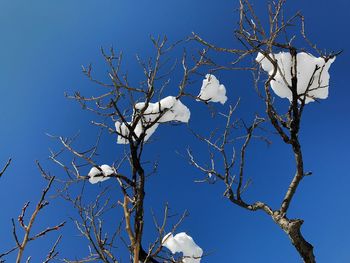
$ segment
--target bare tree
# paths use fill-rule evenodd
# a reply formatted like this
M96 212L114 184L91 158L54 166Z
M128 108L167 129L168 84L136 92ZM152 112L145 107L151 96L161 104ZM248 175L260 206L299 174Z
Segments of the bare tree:
M205 58L207 50L203 50L189 59L184 50L181 63L173 62L167 54L184 41L179 41L173 44L168 44L167 37L150 38L155 50L155 56L145 61L138 56L136 58L144 75L144 79L135 87L129 81L128 75L122 72L122 53L116 54L114 48L106 52L103 48L101 51L108 68L109 84L94 78L91 65L83 68L83 73L93 82L101 87L102 93L97 96L85 97L79 92L67 97L76 101L85 109L94 113L104 121L93 121L93 124L112 134L118 143L125 144L124 151L117 159L112 167L97 164L95 160L98 154L101 132L92 148L81 150L76 150L74 144L78 137L68 138L52 136L60 141L62 149L51 153L50 159L64 169L68 177L59 181L64 184L59 194L77 209L79 216L74 221L79 231L89 242L92 249L87 257L78 261L64 260L68 262L85 262L97 260L104 262L119 262L115 250L117 241L121 240L130 252L131 261L135 263L144 262L177 262L171 255L167 255L162 249L162 239L165 237L168 218L172 216L168 213L168 204L164 210L163 219L159 223L155 214L153 216L157 232L157 238L151 244L143 245L145 187L148 177L157 171L157 162L145 169L146 161L143 156L143 151L151 134L158 126L166 122L179 122L176 118L166 120L168 115L173 113L176 104L187 109L180 101L182 97L187 96L196 97L185 92L185 88L191 80L191 76L196 73L200 67L211 63ZM73 186L92 178L92 170L96 173L93 178L111 178L115 179L123 196L122 200L114 200L110 197L112 189L103 189L94 202L87 204L83 202L85 194L84 183L79 193L74 195ZM103 217L106 212L120 207L123 213L115 233L104 233L104 222ZM183 74L179 81L177 94L164 98L170 103L162 101L163 95L169 84L169 77L176 67L182 68ZM179 224L187 214L186 211L170 228L173 233ZM65 152L72 154L73 158L69 165L65 163ZM92 169L88 175L80 170L88 165ZM157 111L150 111L151 106L158 107ZM107 175L104 170L104 166L111 170ZM111 122L117 127L110 127Z
M29 201L25 203L21 210L21 212L17 219L17 223L20 227L23 233L23 237L21 239L17 229L15 220L12 217L12 233L15 244L12 248L6 250L0 253L0 262L5 262L5 258L9 255L13 253L17 252L16 261L14 262L18 263L23 262L24 251L29 243L38 239L44 237L49 233L58 230L65 225L65 221L54 226L50 226L43 229L35 234L32 234L34 224L41 210L50 203L46 200L46 196L51 187L55 177L47 177L48 183L45 189L43 190L39 200L36 205L35 208L29 218L27 224L25 219L26 213L30 204ZM48 253L46 257L42 262L46 263L50 262L58 256L58 252L56 249L62 237L61 234ZM0 174L3 174L10 164L12 159L9 160ZM26 262L30 262L31 256L26 258ZM38 164L39 168L40 166L39 162Z
M235 57L230 66L217 65L212 71L232 69L251 55L260 54L262 59L268 60L272 65L272 70L264 84L262 93L259 88L261 75L259 71L259 66L252 70L255 77L255 87L258 94L265 103L266 117L256 116L252 124L248 126L240 121L232 118L236 107L231 107L227 115L223 115L226 119L226 126L222 133L214 132L208 137L196 134L197 138L207 144L210 148L209 163L205 165L199 164L196 160L192 151L188 150L189 159L191 164L207 175L205 181L209 181L213 177L223 182L225 186L224 195L234 204L251 211L264 211L288 236L304 262L311 263L316 262L312 245L304 237L300 231L304 220L297 218L289 218L287 214L290 205L302 179L311 174L311 172L305 172L301 145L299 137L303 112L308 99L317 100L317 98L310 96L311 92L317 89L329 88L320 84L320 74L324 69L316 65L309 79L306 89L302 93L298 91L298 83L300 76L297 69L298 65L297 53L305 50L293 46L293 40L297 37L298 31L295 35L295 24L300 24L300 30L299 34L313 50L319 54L325 63L340 53L324 54L306 37L304 19L300 11L286 20L283 12L285 1L281 0L268 5L268 18L269 24L267 28L263 26L256 14L252 4L247 0L240 0L238 28L235 32L235 36L244 48L233 49L219 47L202 38L197 34L193 33L193 39L213 51ZM244 200L242 195L251 182L245 175L245 158L248 146L254 137L265 140L266 138L256 134L256 129L267 121L269 121L283 142L290 146L295 158L295 174L288 187L280 206L275 209L266 203L261 201L249 203ZM281 74L282 81L290 91L291 95L289 108L284 112L278 111L275 106L275 102L270 90L271 82L276 81L277 74ZM282 51L290 54L292 63L290 68L286 69L291 72L285 72L283 67L274 54ZM244 127L245 135L238 137L233 137L232 130L238 127ZM222 157L223 167L215 162L217 154ZM316 88L311 87L317 82ZM291 75L289 80L287 74ZM239 147L239 151L234 150Z
M250 211L264 211L288 236L303 260L308 263L316 262L312 246L301 234L302 219L287 216L289 208L298 187L304 177L310 174L304 170L303 158L299 135L304 108L308 101L318 99L311 96L313 82L320 82L318 73L324 69L315 66L306 89L301 94L298 90L298 53L304 50L292 45L296 35L289 37L291 25L299 22L301 30L300 35L326 62L334 58L337 54L322 54L306 36L303 16L299 13L286 20L283 11L285 1L281 0L268 5L269 25L264 27L257 16L251 3L247 0L240 0L238 29L234 33L241 46L237 48L227 48L219 47L195 33L185 40L170 44L166 37L151 38L154 50L154 57L144 60L139 56L135 56L143 74L143 79L138 83L131 79L124 69L122 53L118 53L112 48L107 51L100 49L108 70L107 79L103 81L95 78L92 66L83 67L83 74L99 87L98 95L83 95L80 91L66 97L79 103L84 110L94 113L97 119L92 122L100 131L94 145L81 147L79 143L79 134L71 138L49 135L60 143L60 149L51 151L49 159L64 170L64 176L50 177L38 163L39 170L48 183L27 224L24 219L29 203L24 204L18 221L24 233L22 241L18 237L15 221L12 220L15 246L0 255L0 259L17 250L17 262L21 262L26 245L30 242L62 227L66 222L45 229L37 234L31 236L31 229L38 214L48 203L44 200L53 182L59 185L57 195L70 203L77 213L72 221L83 238L87 239L89 251L83 258L75 259L62 258L63 262L123 262L119 255L119 249L123 248L127 250L132 263L189 262L186 255L178 257L164 251L163 247L167 228L173 234L187 215L187 211L173 219L167 203L161 217L152 211L156 237L153 242L145 243L145 214L151 210L145 207L146 189L148 178L157 172L158 163L144 156L144 149L150 141L150 137L157 128L165 123L188 122L187 109L180 100L186 97L208 104L214 100L191 94L187 88L198 76L203 77L209 72L207 82L219 70L241 70L253 72L256 91L264 103L266 112L257 114L250 125L233 115L240 103L229 107L228 113L218 115L224 118L225 126L222 133L215 129L208 137L193 132L198 139L209 146L209 162L203 165L196 160L197 154L192 149L187 150L190 163L207 176L201 182L221 181L224 186L224 195L232 203ZM279 207L275 209L267 203L260 201L250 203L244 200L243 195L252 181L247 179L245 173L247 149L254 139L261 139L270 143L266 135L257 132L269 123L285 144L289 145L295 157L295 174L287 189ZM122 153L115 157L113 164L101 165L98 160L101 151L100 142L104 132L108 132L118 144L124 144ZM278 111L270 87L279 75L291 93L289 108ZM261 65L247 66L244 61L257 54L272 65L272 70L265 81L262 90L259 86L262 74ZM93 184L104 181L108 179L114 180L115 184L111 187L104 187L93 198L87 193L86 186L88 181ZM291 56L290 83L275 54L280 51L287 52ZM189 42L199 45L200 51L190 55L184 47L180 61L171 58L171 52L182 45L186 46ZM179 68L182 73L181 78L176 80L178 89L170 92L173 96L163 97L168 93L171 75ZM61 240L60 235L43 262L50 262L58 256L57 246ZM216 62L213 54L233 57L233 62L226 66ZM231 131L238 129L243 130L243 135L237 136ZM11 158L0 172L0 178L10 164ZM112 228L108 228L107 218L113 218ZM180 107L184 114L178 117L176 111ZM115 197L117 192L121 194L122 198ZM317 89L325 88L319 84Z

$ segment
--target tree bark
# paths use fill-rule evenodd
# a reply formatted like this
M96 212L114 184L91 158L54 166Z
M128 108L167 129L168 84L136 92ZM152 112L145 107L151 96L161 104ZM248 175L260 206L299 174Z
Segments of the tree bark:
M303 220L297 219L289 219L284 216L284 217L281 216L277 214L278 215L273 215L273 219L284 231L288 236L291 241L291 242L303 260L304 263L316 263L316 260L313 251L313 247L310 243L305 240L301 232L301 227L303 223Z

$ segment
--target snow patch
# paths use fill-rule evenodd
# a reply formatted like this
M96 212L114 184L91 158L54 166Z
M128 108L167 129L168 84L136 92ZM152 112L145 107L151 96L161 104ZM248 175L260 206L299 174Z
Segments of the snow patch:
M191 236L188 235L184 232L183 232L176 234L174 237L172 233L169 233L164 237L162 241L162 245L170 250L172 254L178 253L182 253L183 257L182 262L185 263L200 263L201 258L203 253L203 251L194 241Z
M219 83L219 81L215 76L211 74L207 74L204 79L202 85L200 92L198 96L199 99L197 101L215 102L219 102L223 104L227 101L226 90L224 85Z
M128 144L129 142L127 138L129 135L129 130L126 124L118 121L115 124L116 131L120 134L118 134L117 143L120 144ZM150 123L146 124L142 124L143 122L144 121L140 120L135 127L134 132L138 138L141 135L144 130L146 126L150 125ZM147 128L146 133L144 140L145 141L147 141L152 134L154 133L157 128L159 124L155 122L151 127ZM134 124L132 122L128 122L129 126L130 125Z
M297 94L300 95L300 99L305 99L305 103L313 102L316 99L326 99L328 96L329 78L330 78L328 71L331 65L334 61L336 57L326 60L321 57L317 58L310 54L303 52L296 54L297 77ZM292 57L289 52L280 52L276 54L269 54L270 57L276 61L278 66L276 74L270 83L272 89L276 95L282 98L287 98L292 101L291 81L292 77L292 69L295 65ZM259 52L256 58L256 61L261 64L262 68L271 76L274 71L274 66L263 54Z
M172 96L168 96L155 103L148 103L147 108L145 102L136 103L134 107L133 119L143 110L142 118L138 122L135 127L134 132L138 138L144 131L147 127L145 139L144 137L144 141L148 140L158 127L159 123L174 122L172 121L179 122L188 123L190 116L190 110L177 98ZM118 120L115 124L116 131L120 134L118 134L117 143L120 144L128 144L129 142L127 138L129 135L129 129L126 124L119 121ZM132 127L133 123L132 121L127 123Z
M88 172L89 181L91 184L95 184L99 182L102 182L109 179L111 175L115 173L115 170L111 167L108 165L105 164L98 167L101 169L99 169L96 167L92 167L89 173Z
M146 122L152 122L159 118L158 123L161 123L175 121L181 122L188 123L190 116L190 111L178 98L171 96L169 96L164 98L158 102L154 103L149 103L143 114ZM135 109L140 112L145 106L145 102L135 104ZM162 112L163 114L159 119Z

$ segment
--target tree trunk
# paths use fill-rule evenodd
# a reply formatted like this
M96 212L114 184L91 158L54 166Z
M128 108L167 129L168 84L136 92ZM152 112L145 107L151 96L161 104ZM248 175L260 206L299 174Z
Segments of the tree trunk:
M282 217L279 215L275 215L274 214L273 219L284 231L287 234L291 241L293 245L296 249L303 260L304 263L316 263L315 257L313 251L313 246L305 240L301 232L301 225L303 224L303 220L297 219L289 219L284 216Z

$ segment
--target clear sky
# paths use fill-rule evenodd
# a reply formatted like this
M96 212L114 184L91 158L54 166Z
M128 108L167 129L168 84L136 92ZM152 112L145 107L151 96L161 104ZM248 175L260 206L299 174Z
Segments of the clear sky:
M77 90L89 95L95 87L81 74L81 65L93 63L98 77L105 78L106 68L103 63L99 48L112 46L123 51L130 78L135 82L139 81L140 70L134 61L136 52L146 59L152 52L149 35L167 35L171 42L183 38L193 31L222 46L234 47L233 32L238 16L236 10L239 1L177 0L130 1L112 0L70 0L50 1L0 0L0 124L0 163L5 163L8 157L13 157L13 163L0 181L0 252L15 245L11 235L11 218L17 217L24 202L31 200L34 205L45 183L34 164L37 159L53 174L63 178L64 172L48 160L49 148L58 149L60 145L44 133L73 137L79 130L81 134L78 146L90 147L99 131L89 123L97 117L80 109L78 104L65 98L64 92L72 93ZM343 0L296 0L287 2L287 14L301 10L306 17L307 31L320 48L329 51L345 50L330 68L330 97L326 100L306 106L301 135L306 170L313 171L313 176L304 179L291 206L289 216L303 218L305 222L302 229L305 236L314 246L318 262L350 263L349 161L349 90L345 78L348 74L349 22L348 13L350 2ZM224 189L220 183L212 185L193 183L203 176L181 157L189 145L205 159L206 148L196 142L185 125L166 126L156 132L154 141L146 150L150 160L159 159L159 172L147 182L145 240L153 238L154 230L150 216L151 207L159 214L167 200L175 214L188 209L191 214L177 230L189 233L208 255L201 262L281 262L288 263L299 262L298 256L285 234L262 212L251 213L231 204L222 196ZM248 201L264 200L277 208L293 175L293 155L274 135L269 134L273 144L269 147L256 140L248 153L247 174L254 182L245 194ZM228 90L229 101L225 106L215 105L218 111L224 112L241 97L241 106L236 114L248 122L252 120L254 112L261 112L262 106L254 91L250 74L238 72L218 73ZM69 220L63 232L64 238L59 248L61 257L73 258L89 254L86 244ZM220 124L220 116L213 120L204 105L184 100L193 108L189 127L204 133ZM43 226L56 224L75 214L67 203L54 199L37 223ZM122 147L106 135L103 140L98 162L111 163L122 153ZM52 233L45 241L29 245L26 255L32 255L32 262L39 262L47 253L58 233ZM92 200L101 187L88 185L86 191ZM252 1L262 15L266 10L265 0ZM168 90L169 94L176 94L177 78L172 83L174 91ZM107 218L108 224L113 227L118 218ZM190 88L194 94L200 87L200 82ZM121 253L122 262L128 262L126 255ZM116 200L121 197L120 193L114 195ZM109 180L106 184L116 183Z

